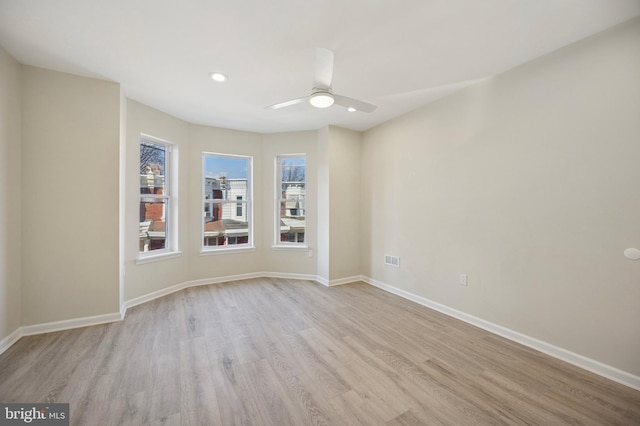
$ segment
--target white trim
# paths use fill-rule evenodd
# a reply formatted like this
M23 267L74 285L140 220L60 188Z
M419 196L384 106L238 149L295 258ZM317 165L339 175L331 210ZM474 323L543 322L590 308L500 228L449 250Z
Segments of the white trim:
M136 263L137 265L155 262L173 258L182 256L182 251L168 251L170 252L165 252L157 254L153 254L141 256L136 259Z
M165 150L165 156L164 175L165 181L163 194L143 194L139 193L138 199L151 198L162 200L166 200L165 209L165 221L166 225L165 238L165 248L160 250L161 254L174 253L178 252L178 244L179 202L178 181L179 147L176 143L141 132L138 141L138 146L145 142L158 145L164 146ZM143 259L146 252L139 252L139 259ZM138 154L138 166L140 166L140 157ZM140 263L147 263L143 260Z
M46 323L25 326L21 327L22 335L26 336L64 330L103 324L119 321L123 319L120 313L112 313L94 316L77 318Z
M291 245L297 245L302 249L307 249L308 238L308 234L306 226L307 198L306 192L307 184L307 153L294 153L292 154L276 154L274 160L274 186L273 186L275 198L274 199L274 236L273 234L274 242L271 249L292 249ZM280 203L285 200L282 199L282 159L287 158L304 158L305 177L304 182L305 187L304 210L305 214L303 216L305 219L304 242L298 243L281 242L281 207Z
M143 132L140 132L139 140L143 138L148 140L149 142L164 145L176 145L174 142L154 136Z
M261 277L262 275L258 273L250 273L248 274L244 274L222 277L187 281L168 287L125 301L124 306L125 311L130 308L170 294L190 287L194 287L203 285L214 284L238 280L257 278Z
M205 285L216 284L250 279L263 278L277 278L316 281L317 277L315 275L272 272L259 272L255 273L251 273L228 276L187 281L141 296L125 301L124 306L125 311L130 308L164 296L187 288Z
M363 281L363 277L360 275L356 276L354 276L345 278L330 280L328 284L329 287L343 285L352 283L360 281Z
M0 355L8 349L22 337L25 335L22 332L22 328L20 327L11 333L6 337L4 339L0 340Z
M320 276L316 276L314 280L315 281L327 287L331 287L343 285L361 281L366 282L365 277L361 275L349 277L339 279L329 280L325 278Z
M637 390L640 390L640 377L578 354L468 314L428 299L384 283L363 275L331 280L316 275L273 272L258 272L235 275L187 281L132 299L125 301L120 312L20 327L9 335L0 341L0 355L24 336L70 329L119 321L124 319L127 309L189 287L222 283L257 278L277 278L313 281L328 287L360 281L442 313L541 352Z
M329 287L330 287L330 282L329 280L325 278L320 276L316 276L315 281L324 286Z
M361 276L362 281L386 291L470 324L556 358L634 389L640 390L640 377L570 351L482 319L395 287L365 276Z
M22 337L27 336L52 332L110 323L120 321L124 318L124 312L122 309L121 312L105 314L94 316L77 318L25 326L20 327L8 336L0 341L0 355L8 349Z
M123 309L125 316L127 309L153 300L164 296L181 290L187 288L186 281L185 283L181 283L168 287L147 294L131 299L125 301L123 305Z
M206 157L209 156L231 158L246 160L248 163L246 179L247 183L246 194L246 199L242 200L246 207L248 242L243 244L244 248L248 248L255 249L254 242L254 171L254 157L252 156L237 154L229 154L206 151L201 151L201 159L201 212L203 212L206 203L237 204L237 200L225 199L216 200L212 199L206 200L205 195L207 174L206 173ZM201 234L200 243L200 255L208 255L209 248L215 246L205 246L204 243L205 234L203 216L200 221L200 230Z
M270 246L272 250L283 250L300 251L304 251L309 249L309 246L305 245L303 244L305 243L289 243L289 245L285 244L277 245Z
M249 252L255 252L256 250L255 246L249 246L245 244L237 245L239 247L235 247L236 245L227 246L206 246L209 247L225 247L223 248L217 248L201 249L199 253L200 256L204 256L220 254L231 254Z
M261 277L270 278L276 278L289 279L309 281L318 281L318 276L310 274L282 273L284 272L263 272Z

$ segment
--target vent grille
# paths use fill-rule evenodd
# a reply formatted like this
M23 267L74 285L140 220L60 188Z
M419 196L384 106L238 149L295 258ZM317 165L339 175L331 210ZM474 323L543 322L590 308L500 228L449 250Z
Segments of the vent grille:
M387 265L395 267L399 267L399 257L396 256L386 255L384 257L384 264Z

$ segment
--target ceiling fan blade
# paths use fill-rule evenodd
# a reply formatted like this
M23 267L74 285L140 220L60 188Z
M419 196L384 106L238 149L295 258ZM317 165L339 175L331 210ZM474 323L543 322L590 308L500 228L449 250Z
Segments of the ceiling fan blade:
M370 113L374 111L377 107L377 106L370 104L366 102L344 96L333 94L333 99L334 97L335 104L342 106L346 108L353 108L357 111L365 112Z
M325 48L317 48L316 51L315 74L314 88L331 90L331 88L334 65L334 52Z
M266 107L266 109L278 109L302 103L308 100L308 96L304 97L303 97L286 101L282 102Z

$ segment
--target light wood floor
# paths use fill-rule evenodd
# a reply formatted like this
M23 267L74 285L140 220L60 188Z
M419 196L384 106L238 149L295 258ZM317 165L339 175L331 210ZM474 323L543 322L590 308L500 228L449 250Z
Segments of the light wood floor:
M640 393L360 282L328 289L310 282L276 279L259 279L187 289L129 310L123 322L22 338L0 357L0 402L70 402L71 425L140 425L144 424L223 425L447 425L523 424L530 425L586 424L591 425L640 425Z

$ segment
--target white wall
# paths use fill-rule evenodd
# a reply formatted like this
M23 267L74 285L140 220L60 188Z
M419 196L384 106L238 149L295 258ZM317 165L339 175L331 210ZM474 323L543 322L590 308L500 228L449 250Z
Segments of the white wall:
M21 276L21 196L20 192L21 180L20 170L21 154L21 65L10 56L7 52L0 48L0 342L20 327L21 323L21 290L20 286Z
M363 273L373 279L639 376L640 366L640 264L623 258L623 249L640 246L640 19L580 42L387 123L364 134L363 151ZM382 266L383 253L401 256L401 269ZM468 287L457 284L460 273L469 274Z
M28 66L22 67L22 156L21 160L22 230L22 325L28 325L118 312L119 295L119 200L118 193L120 124L120 86L115 83L80 77Z
M318 216L317 201L317 132L313 131L265 134L262 141L262 155L263 173L260 179L260 190L264 198L262 213L263 234L262 254L265 271L271 272L310 275L316 275L317 220ZM277 195L275 185L276 180L275 171L276 156L286 154L306 154L306 218L305 243L312 252L310 258L308 250L273 248L275 241L275 229L276 199Z

